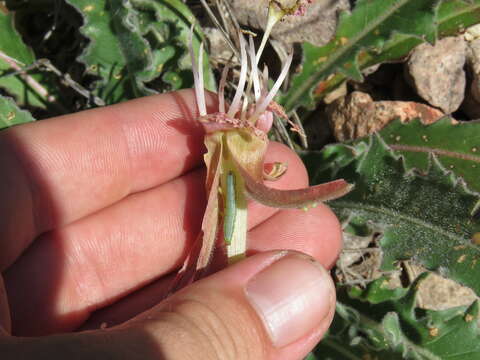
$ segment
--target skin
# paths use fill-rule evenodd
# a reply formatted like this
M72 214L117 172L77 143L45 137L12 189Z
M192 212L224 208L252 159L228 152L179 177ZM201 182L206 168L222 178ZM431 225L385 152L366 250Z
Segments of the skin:
M161 302L172 273L181 266L190 245L198 234L205 205L203 155L203 131L198 122L193 91L185 91L142 98L119 104L14 127L0 133L0 232L0 323L0 351L3 359L82 359L86 358L139 359L211 358L232 359L300 359L319 341L331 322L334 310L332 302L329 315L311 332L297 341L281 348L273 347L259 320L248 307L242 290L249 277L279 255L275 249L289 249L309 254L328 269L333 265L341 247L340 225L330 209L322 204L306 213L298 210L277 210L254 203L249 204L249 253L254 256L196 283ZM284 189L304 187L309 183L306 172L299 158L283 145L271 142L266 161L285 161L290 166L286 174L271 186ZM208 95L207 107L211 110L216 106L214 96ZM108 329L98 330L105 321Z

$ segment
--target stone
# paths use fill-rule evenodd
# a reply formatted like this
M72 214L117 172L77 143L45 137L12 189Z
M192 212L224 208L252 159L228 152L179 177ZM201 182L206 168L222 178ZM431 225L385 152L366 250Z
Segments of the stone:
M458 283L450 279L445 278L435 273L430 273L430 275L419 284L417 298L418 307L429 310L445 310L453 307L470 305L474 301L478 299L473 290ZM411 276L415 278L420 274L426 271L426 269L419 265L411 264L410 268L412 272Z
M472 41L480 38L480 24L478 24L473 26L472 26L467 29L464 34L464 37L466 41Z
M398 118L403 122L407 122L415 118L420 118L424 124L431 124L440 118L445 115L439 110L420 103L401 101L373 101L370 95L359 91L355 91L350 94L333 102L326 107L326 116L335 137L339 141L344 141L356 139L373 133L379 131L390 122Z
M228 62L233 59L234 55L232 50L227 43L224 38L220 30L216 28L208 27L204 27L203 31L209 43L209 56L216 61L219 61L224 63Z
M288 45L295 43L307 41L317 46L321 46L327 43L333 36L335 32L339 12L343 10L350 10L350 0L315 0L307 7L305 15L301 16L288 16L282 21L276 24L272 30L271 37ZM268 5L268 1L250 0L236 0L231 2L235 15L240 24L248 26L255 29L264 29L267 21Z
M406 65L405 72L405 77L408 83L415 89L418 94L431 105L440 108L445 114L450 114L459 108L464 98L466 82L466 75L464 71L464 67L466 59L466 43L463 37L447 37L440 40L434 45L426 43L420 45L413 50Z

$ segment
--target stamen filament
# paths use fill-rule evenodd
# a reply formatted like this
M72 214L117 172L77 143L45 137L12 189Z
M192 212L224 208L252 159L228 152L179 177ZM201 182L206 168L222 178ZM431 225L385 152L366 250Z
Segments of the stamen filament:
M253 38L251 35L249 38L249 52L251 64L251 78L253 81L254 94L255 102L257 102L260 97L260 85L258 77L258 70L257 66L258 66L256 58L255 49L254 45Z
M239 81L236 92L233 99L227 115L230 117L234 117L234 116L238 111L240 107L240 102L243 94L247 76L248 64L245 41L242 34L239 34L240 41L241 57L241 69Z
M203 42L201 43L200 48L200 53L199 57L200 65L197 69L197 64L193 47L193 35L194 27L193 23L190 30L189 39L189 50L191 59L192 67L192 71L194 79L194 85L197 104L200 116L204 116L207 115L206 108L204 91L203 72Z
M268 94L262 102L257 106L255 111L252 117L254 119L258 118L263 112L265 112L268 106L275 96L287 75L290 66L293 58L293 53L291 53L288 58L279 76L274 85Z

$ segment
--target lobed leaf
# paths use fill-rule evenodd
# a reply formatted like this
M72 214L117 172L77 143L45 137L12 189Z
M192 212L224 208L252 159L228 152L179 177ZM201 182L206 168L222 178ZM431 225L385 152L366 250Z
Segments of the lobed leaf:
M193 86L191 71L191 60L188 54L188 47L191 24L195 24L196 20L189 7L179 0L130 0L139 14L142 35L148 39L154 38L156 40L149 40L157 64L149 75L151 80L159 76L158 72L160 69L162 80L170 85L168 91ZM214 77L209 65L207 54L204 52L204 84L206 89L214 91L216 86ZM197 26L193 44L194 49L198 53L201 41L204 40L201 28Z
M480 248L477 239L480 228L480 221L477 214L480 199L478 194L469 190L461 179L446 170L435 155L430 155L426 172L407 170L403 158L399 158L377 135L370 137L367 146L363 143L351 146L345 145L335 145L329 148L331 165L335 163L335 151L339 153L337 165L332 165L311 173L315 183L322 182L334 175L354 184L355 188L343 198L328 203L342 220L354 222L356 226L370 227L381 233L380 245L383 251L383 269L388 270L392 269L396 261L409 259L458 282L470 287L480 295ZM309 162L311 166L314 155L310 154Z
M310 355L310 359L333 359L337 360L350 359L442 359L473 360L477 358L480 351L480 344L477 340L480 334L478 323L478 301L467 307L460 307L439 311L424 310L415 307L415 300L418 284L427 276L425 272L409 288L389 289L386 278L381 278L369 284L366 289L353 288L349 290L345 288L340 289L336 316L329 334Z
M480 176L480 122L458 122L450 118L446 117L430 125L424 125L418 118L406 124L396 120L379 133L388 145L398 154L402 154L407 169L416 168L423 171L428 171L430 153L435 154L441 165L464 179L469 188L480 193L480 184L478 180Z
M316 47L306 42L303 46L304 57L300 73L294 76L291 87L282 100L288 111L300 106L313 109L316 100L323 97L348 78L362 80L361 70L379 63L400 59L405 56L416 46L426 40L432 42L436 39L437 35L441 37L455 35L462 32L469 26L480 23L480 0L443 0L438 7L439 1L429 0L406 0L393 2L380 0L373 1L359 1L351 15L343 14L340 19L337 33L332 41L322 47Z
M101 97L109 104L162 91L191 87L193 83L189 70L191 65L186 58L188 42L187 38L188 30L194 19L185 4L178 0L164 0L160 1L146 0L66 0L82 14L84 21L81 31L90 41L79 60L85 64L87 73L98 77L96 95ZM210 71L205 71L207 85L211 86L213 79ZM195 36L194 47L199 48L199 38ZM209 70L207 60L204 67Z

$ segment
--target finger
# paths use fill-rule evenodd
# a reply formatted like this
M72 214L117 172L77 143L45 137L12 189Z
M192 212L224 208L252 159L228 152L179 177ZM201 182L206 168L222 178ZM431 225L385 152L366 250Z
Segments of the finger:
M3 346L8 359L18 358L10 355L14 354L22 358L33 358L35 353L56 359L71 358L73 352L78 359L94 358L165 359L188 359L192 358L236 360L251 359L265 360L272 359L303 359L322 337L332 320L335 307L335 291L333 283L326 270L308 256L299 253L278 251L255 255L196 283L175 294L157 306L123 325L111 329L48 337L11 339L11 343Z
M198 233L204 210L203 178L200 171L196 171L150 190L130 196L108 208L55 231L43 234L5 274L6 283L12 311L13 332L18 335L40 335L74 329L84 322L92 312L113 302L178 267L182 262L191 243ZM274 185L281 188L298 188L306 183L306 173L299 159L293 152L283 145L272 143L269 149L269 157L279 158L289 162L292 170ZM252 223L262 222L276 210L260 206L252 206L248 216L255 219ZM33 314L38 321L30 321ZM38 313L40 307L43 313Z
M313 257L326 268L333 266L341 248L341 228L337 219L330 209L324 205L319 206L306 212L293 210L283 210L269 218L260 225L249 232L249 254L279 249L293 250L305 253ZM170 278L167 277L145 287L110 306L99 310L93 314L81 328L84 330L97 329L103 326L113 326L124 322L149 309L162 300L166 289L168 289Z
M332 211L325 204L319 204L316 208L306 211L294 209L284 210L269 218L259 226L251 230L249 234L249 253L255 253L278 249L284 249L295 250L307 253L316 259L326 268L330 268L334 265L342 246L342 236L340 223Z
M304 255L285 251L257 254L239 263L197 282L174 295L157 306L118 328L121 329L145 329L156 342L163 358L242 359L302 359L321 338L331 322L334 313L335 293L333 282L325 269L311 258Z
M147 97L104 108L100 108L11 128L0 134L0 168L4 171L0 185L0 228L2 232L0 238L0 270L5 269L29 244L34 237L43 232L73 221L116 202L129 194L151 188L178 176L200 163L203 150L203 131L196 120L197 114L193 92L188 90ZM213 107L213 96L209 96L209 108ZM20 218L22 227L17 226Z
M0 276L0 336L6 334L10 333L11 327L10 315L7 296L4 285L3 278L4 277Z

